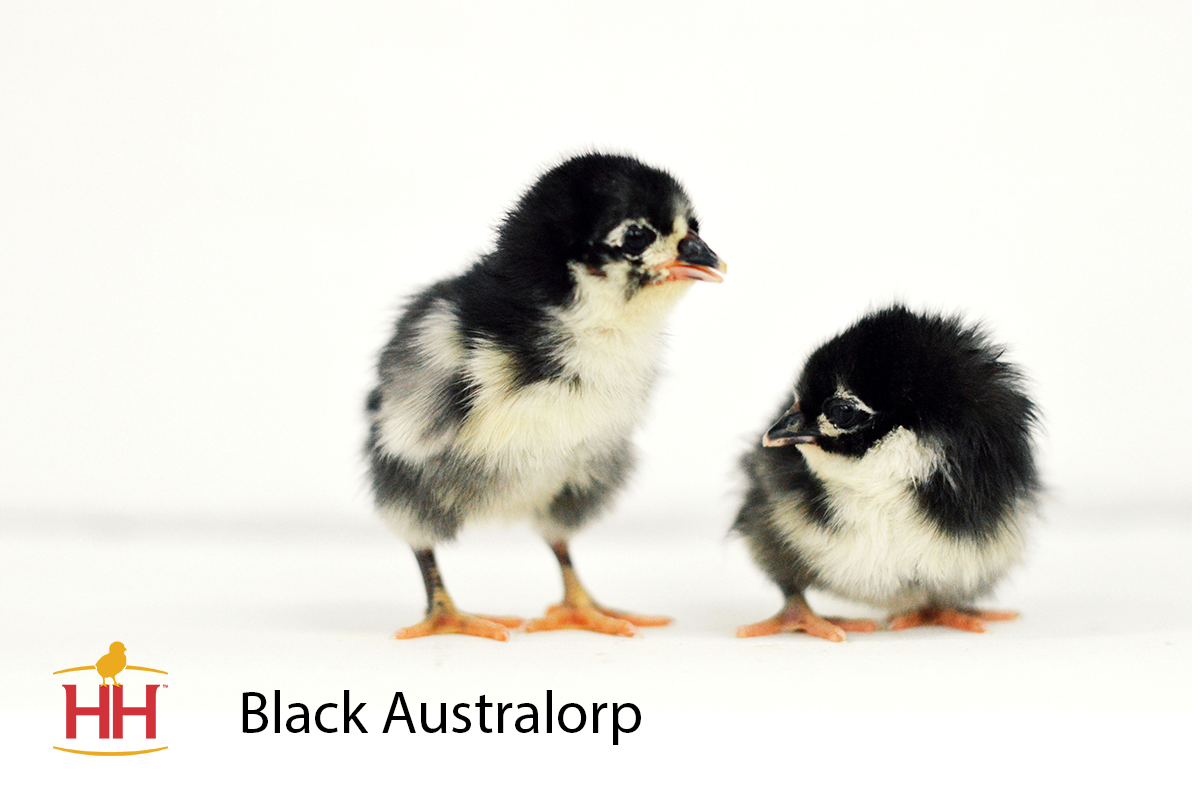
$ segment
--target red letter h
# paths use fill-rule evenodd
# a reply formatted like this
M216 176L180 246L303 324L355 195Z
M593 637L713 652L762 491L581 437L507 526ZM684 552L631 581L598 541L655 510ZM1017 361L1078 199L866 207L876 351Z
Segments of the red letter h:
M96 715L99 719L99 739L109 739L109 698L110 686L100 686L99 705L96 707L77 707L77 686L73 684L66 684L62 686L66 691L66 738L75 740L77 732L76 722L79 715ZM117 728L117 737L120 738L120 721L118 717ZM118 708L120 701L119 686L117 696ZM153 723L148 723L148 727Z
M146 717L146 739L156 739L156 692L160 685L146 685L145 702L145 707L124 707L123 702L123 686L112 686L113 696L112 722L114 738L123 738L123 718L128 715L141 715ZM102 704L107 707L107 696L102 696ZM106 738L106 729L102 729L102 738Z

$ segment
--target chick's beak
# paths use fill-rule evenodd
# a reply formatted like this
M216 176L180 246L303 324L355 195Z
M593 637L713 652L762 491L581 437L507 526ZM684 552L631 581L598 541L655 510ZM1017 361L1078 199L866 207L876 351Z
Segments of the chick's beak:
M804 416L797 409L792 409L775 422L763 436L762 443L764 447L777 447L794 444L809 444L814 443L819 432L815 427L807 425Z
M723 282L722 275L726 273L726 266L699 236L690 232L678 243L677 258L664 266L669 274L668 281L683 280L696 280L710 282Z

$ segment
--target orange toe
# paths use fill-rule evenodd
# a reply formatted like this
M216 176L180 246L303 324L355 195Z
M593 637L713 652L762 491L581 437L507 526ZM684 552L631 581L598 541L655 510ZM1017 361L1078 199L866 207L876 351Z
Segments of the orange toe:
M984 623L992 621L1011 621L1019 616L1016 612L1004 611L981 611L930 606L892 618L889 622L889 629L894 631L923 626L941 626L969 632L984 633L987 629Z
M631 637L637 635L637 628L632 621L606 612L593 605L578 605L558 604L547 609L545 617L531 621L524 629L530 632L573 629L578 630L587 630L612 635Z
M890 618L888 624L888 629L892 631L896 631L930 624L925 621L921 612L912 612L910 613Z
M525 623L525 619L520 617L508 616L474 615L478 618L496 623L510 629L520 628Z
M466 614L455 610L439 610L431 614L424 620L416 625L398 630L392 635L398 639L410 639L433 635L459 634L504 641L509 639L509 628L518 627L522 622L521 618L509 617L489 617Z
M665 626L673 622L673 618L667 616L655 615L646 615L621 611L597 606L598 610L607 616L622 620L629 622L638 627L656 627Z
M830 617L827 620L846 632L859 632L866 633L878 631L882 628L879 623L874 620L869 619Z
M740 638L746 638L778 634L788 632L799 632L834 642L841 642L846 640L846 631L832 622L821 617L806 608L800 611L786 607L781 613L767 620L738 628L736 634Z

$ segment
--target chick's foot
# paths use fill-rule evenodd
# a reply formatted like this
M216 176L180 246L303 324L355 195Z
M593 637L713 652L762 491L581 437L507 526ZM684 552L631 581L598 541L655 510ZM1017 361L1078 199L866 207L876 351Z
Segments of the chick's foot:
M664 626L672 622L671 617L636 614L609 609L596 604L579 579L572 564L566 541L554 541L549 544L560 565L564 586L564 602L547 608L546 617L530 622L525 629L530 632L567 629L586 630L607 634L632 637L638 634L638 627Z
M1019 616L1017 612L1005 611L985 611L929 606L910 613L891 618L889 622L889 630L901 630L914 627L931 626L939 626L980 633L986 632L985 622L1014 620Z
M464 613L452 608L434 610L419 624L396 631L393 635L395 639L409 639L432 635L449 634L460 634L505 641L509 639L508 629L518 627L525 621L517 617L473 615Z
M875 621L867 619L852 619L836 617L824 618L814 613L802 598L790 598L781 612L770 619L738 628L736 635L740 638L745 638L778 634L788 632L798 632L835 642L843 642L846 638L846 632L872 632L878 630L879 626Z
M545 617L530 622L525 629L530 632L568 629L587 630L611 635L634 636L638 634L638 627L650 627L667 625L672 621L671 617L635 614L603 608L592 603L571 603L565 602L548 608Z

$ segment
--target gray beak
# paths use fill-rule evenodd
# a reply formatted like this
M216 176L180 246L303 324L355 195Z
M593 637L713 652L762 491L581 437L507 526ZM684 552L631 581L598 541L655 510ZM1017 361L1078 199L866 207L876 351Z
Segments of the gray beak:
M807 424L803 414L796 409L792 409L775 422L763 436L762 443L764 447L777 447L795 444L814 443L819 432L816 428Z

